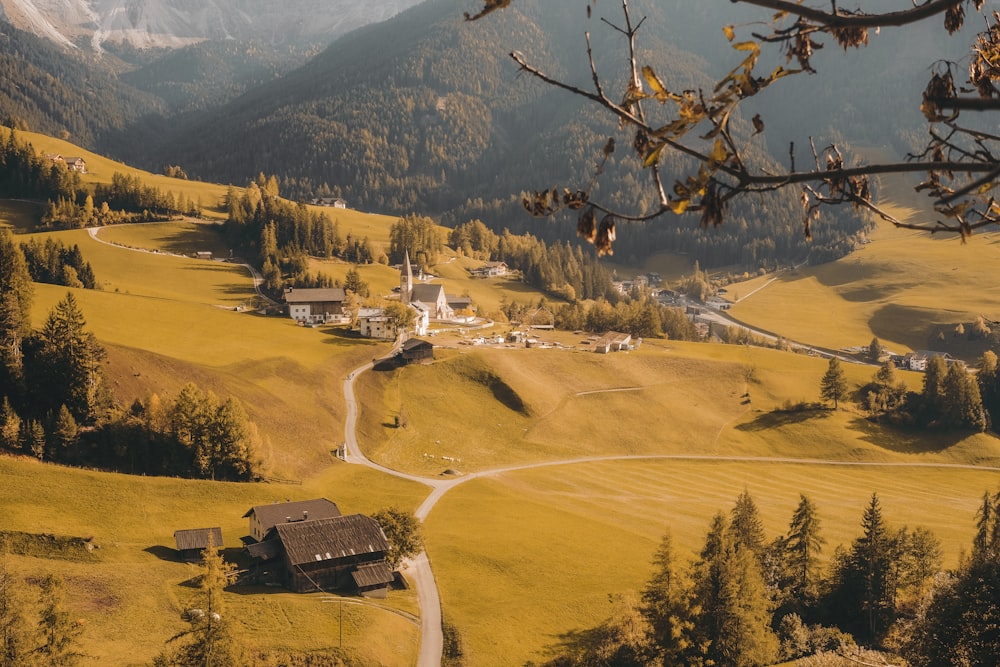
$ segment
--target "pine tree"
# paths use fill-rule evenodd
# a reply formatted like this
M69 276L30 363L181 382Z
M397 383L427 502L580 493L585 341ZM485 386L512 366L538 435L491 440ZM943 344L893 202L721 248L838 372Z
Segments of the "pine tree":
M731 513L731 519L729 527L729 531L734 545L750 550L759 559L764 551L766 538L758 509L746 488L738 497Z
M16 383L21 379L23 371L22 344L24 339L30 332L30 317L33 289L32 282L22 250L6 229L0 229L0 368L3 372L0 376L0 388Z
M725 516L720 513L713 520L698 562L694 570L694 604L700 608L696 623L696 640L706 659L717 665L760 665L771 664L777 655L778 641L770 627L772 605L756 558L750 550L736 545L732 542Z
M247 663L232 635L224 601L224 589L233 579L235 566L224 561L221 550L214 545L210 544L202 553L202 571L200 589L201 604L200 613L190 615L191 627L172 638L170 642L187 639L173 651L165 651L154 659L154 667L240 667Z
M673 550L671 534L668 530L663 537L653 559L654 572L642 593L640 611L650 626L653 639L661 652L662 665L684 664L691 658L696 647L694 637L694 611L691 607L689 583L678 571Z
M946 361L939 355L934 355L927 362L923 380L923 387L921 396L925 414L930 415L931 421L935 420L941 415L944 401L944 379L947 373Z
M21 449L21 444L22 420L11 405L7 397L4 395L0 410L0 447L12 451L17 451Z
M66 405L79 423L90 423L96 419L103 396L104 380L101 365L105 352L91 332L85 330L86 322L73 294L69 292L51 311L38 337L39 346L37 351L38 377L33 381L36 403L55 412L62 403Z
M848 387L846 377L837 357L831 357L828 365L828 369L821 380L820 389L821 397L826 400L832 400L834 403L834 409L838 409L839 401L845 399L848 394Z

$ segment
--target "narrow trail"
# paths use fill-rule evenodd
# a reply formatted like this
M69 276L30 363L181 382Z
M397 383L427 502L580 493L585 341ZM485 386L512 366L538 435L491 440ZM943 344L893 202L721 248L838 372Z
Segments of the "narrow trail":
M356 434L358 407L354 391L354 383L360 374L372 368L372 364L368 363L351 372L344 381L344 393L347 410L345 422L345 462L362 465L386 474L423 484L431 488L430 493L416 510L415 515L422 523L441 499L454 488L473 480L496 477L508 473L526 470L601 462L647 461L718 462L790 465L805 465L852 468L932 469L973 470L1000 473L1000 467L979 466L970 464L844 461L785 457L726 456L710 455L617 455L584 457L508 466L472 473L454 479L434 479L397 471L372 461L365 456L358 443ZM443 654L443 638L440 596L428 555L425 551L409 561L412 576L417 586L421 636L418 667L439 667ZM741 414L724 424L715 438L716 442L724 429ZM641 388L623 388L609 391L634 391Z

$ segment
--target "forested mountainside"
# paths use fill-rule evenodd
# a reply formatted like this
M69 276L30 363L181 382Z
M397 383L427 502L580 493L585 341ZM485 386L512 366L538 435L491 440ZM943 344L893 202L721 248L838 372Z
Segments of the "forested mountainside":
M599 111L519 73L507 54L515 48L550 74L590 87L584 31L591 31L597 68L605 80L621 81L623 38L599 20L619 20L617 4L595 6L590 20L577 0L522 0L482 21L467 24L453 1L429 0L390 20L343 36L302 67L293 69L317 47L242 41L208 42L165 54L118 48L114 57L124 70L117 79L81 65L52 49L29 66L58 79L58 86L24 85L17 65L5 68L11 85L3 87L0 117L24 119L30 128L56 134L67 131L82 144L155 171L177 163L194 177L243 184L262 172L280 178L282 195L302 199L319 194L343 195L352 207L389 213L434 215L453 226L478 217L497 230L530 231L547 240L574 238L576 221L567 217L541 222L524 215L519 196L526 190L585 187L608 136L616 136L620 150L613 155L595 192L606 202L633 210L651 206L645 174L636 165L626 137ZM956 61L970 44L970 30L948 39L937 24L875 34L868 48L846 54L830 44L812 60L820 74L790 77L745 107L742 125L750 133L748 118L759 111L767 126L750 153L757 162L787 161L789 142L796 141L800 160L808 160L808 144L880 145L900 155L918 145L925 134L916 96L932 62L942 56ZM668 216L649 224L620 226L615 249L620 259L633 262L661 249L692 253L708 267L735 263L751 270L781 262L830 259L850 251L863 224L851 211L825 211L809 242L801 232L802 212L792 191L747 199L732 208L722 229L700 230L693 219ZM672 88L708 88L741 60L722 34L722 24L735 24L749 39L753 21L769 18L757 8L732 3L637 0L632 9L646 19L640 34L641 62L652 65ZM687 165L669 161L665 166L668 187ZM764 54L767 68L786 62L777 50ZM99 100L92 94L94 77L101 77Z
M124 84L105 68L85 60L69 56L59 47L44 39L18 29L0 20L0 121L10 126L27 127L34 131L69 138L86 147L97 147L109 131L122 129L151 114L162 114L167 110L161 100Z
M466 23L452 2L431 0L393 19L343 37L303 67L216 110L165 129L158 144L152 136L127 160L155 168L163 164L180 164L193 176L241 184L262 171L282 178L282 194L300 199L328 189L358 208L403 214L416 211L442 216L451 225L479 217L496 229L530 230L548 240L574 237L573 220L547 224L525 218L518 194L527 189L584 186L608 137L616 134L616 126L569 95L520 76L507 54L516 47L548 71L586 85L589 79L583 33L591 29L598 68L612 76L622 68L620 36L573 4L525 0L483 22ZM751 268L805 258L810 252L834 256L849 250L861 223L845 215L836 229L817 225L811 246L801 235L799 209L792 192L768 197L733 208L726 230L702 233L694 221L667 219L648 227L657 231L652 243L647 230L620 229L616 250L628 261L665 248L693 252L712 246L709 265L742 263ZM649 16L644 31L644 60L663 72L675 87L706 87L719 70L701 58L669 44L670 21L686 20L685 2L664 12L661 4L647 0L636 5ZM614 154L599 187L603 198L632 208L651 205L646 183L629 150ZM694 11L721 50L731 52L717 24L697 7ZM769 161L763 140L758 142L755 159ZM619 146L629 146L630 138L619 135ZM668 174L685 165L668 164Z

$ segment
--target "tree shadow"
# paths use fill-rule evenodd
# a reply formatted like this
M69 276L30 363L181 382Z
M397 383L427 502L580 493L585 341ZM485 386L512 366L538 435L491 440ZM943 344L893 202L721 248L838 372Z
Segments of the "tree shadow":
M580 660L596 655L600 647L608 645L609 631L607 622L595 627L583 629L575 629L557 635L557 641L541 650L546 659L545 663L527 663L533 667L561 667L571 665L586 664Z
M894 452L910 454L927 453L940 453L952 447L971 435L971 431L933 431L913 426L900 426L875 422L870 419L859 417L851 421L851 427L861 434L861 439L879 448Z
M833 410L820 407L810 407L799 410L777 410L761 414L751 421L740 424L734 427L738 430L748 432L758 432L803 423L815 419L827 419L832 415Z

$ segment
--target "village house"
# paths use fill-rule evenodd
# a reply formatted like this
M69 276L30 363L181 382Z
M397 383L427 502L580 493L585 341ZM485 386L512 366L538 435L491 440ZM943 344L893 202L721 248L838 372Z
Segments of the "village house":
M384 597L395 577L386 560L389 543L378 522L364 515L351 515L278 523L270 530L263 541L247 545L247 550L253 562L251 569L258 581L267 584L281 584L293 592L334 591L346 591L372 597Z
M509 268L505 262L499 261L498 262L490 261L479 267L470 270L472 277L484 278L499 277L506 276L509 272Z
M81 173L85 173L87 172L85 160L81 157L64 157L63 159L68 169L75 172Z
M277 524L314 519L337 517L342 516L336 504L324 498L310 500L279 503L274 503L267 505L254 506L244 514L242 518L249 518L250 540L257 542L263 541L268 532Z
M614 351L626 351L632 349L632 338L630 334L612 331L609 331L600 336L594 344L594 352L604 354Z
M953 359L950 354L941 352L922 350L918 350L903 356L904 367L912 371L926 372L927 365L931 358L939 355L949 365Z
M362 308L358 310L357 323L358 330L363 337L372 338L383 340L394 340L398 333L395 325L382 308Z
M67 167L71 171L82 173L86 173L86 161L81 157L64 157L58 154L45 154L45 158L57 164L61 164Z
M319 324L344 323L349 321L349 315L344 308L346 294L343 288L289 288L284 294L284 300L288 309L289 316L301 324Z
M180 559L186 562L199 562L204 551L210 547L218 550L223 547L223 539L220 527L178 530L174 532L175 543Z
M347 209L347 203L345 199L333 197L322 197L320 198L315 198L311 200L311 204L318 206L329 207L341 209Z

